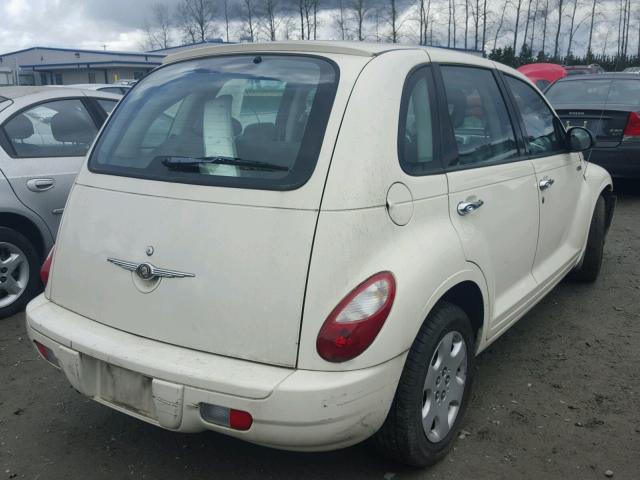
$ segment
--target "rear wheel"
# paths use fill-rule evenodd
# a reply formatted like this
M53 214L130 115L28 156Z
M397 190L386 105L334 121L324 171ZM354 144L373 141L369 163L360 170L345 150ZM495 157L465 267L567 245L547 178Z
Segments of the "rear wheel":
M10 228L0 227L0 319L7 317L21 310L29 300L35 296L41 287L41 283L39 278L38 257L36 250L29 240L22 234Z
M383 426L373 439L382 452L396 460L413 466L422 467L435 463L446 455L459 430L462 418L467 405L472 378L474 359L474 341L470 322L464 311L455 305L443 301L431 313L420 330L411 348L389 413Z
M600 196L597 201L591 221L587 242L583 258L579 266L575 268L571 275L572 279L583 282L594 282L597 278L601 269L605 238L605 225L606 221L605 202L604 198Z

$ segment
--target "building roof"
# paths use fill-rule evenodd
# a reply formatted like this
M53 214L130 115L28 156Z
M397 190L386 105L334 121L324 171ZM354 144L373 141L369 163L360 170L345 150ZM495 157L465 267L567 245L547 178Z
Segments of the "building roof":
M100 50L78 49L36 46L10 52L0 53L0 56L8 56L35 50L45 50L65 52L78 52L104 55L135 56L152 56L160 58L164 57L164 54L160 54L152 52L142 52L120 51Z

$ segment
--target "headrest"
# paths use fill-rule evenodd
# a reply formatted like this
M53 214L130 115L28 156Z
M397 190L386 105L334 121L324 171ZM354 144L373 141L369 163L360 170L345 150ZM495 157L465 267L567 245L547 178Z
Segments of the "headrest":
M244 139L251 138L251 140L266 141L275 141L276 137L276 129L274 123L254 123L246 126L242 135Z
M34 130L32 122L23 114L19 114L11 119L5 126L5 130L8 136L13 140L22 140L26 139L30 137L34 134Z
M96 129L92 122L88 121L85 115L78 111L73 109L65 109L55 114L51 119L51 129L53 137L60 142L64 142L91 143L96 133Z
M452 125L455 128L461 126L466 115L467 103L467 98L463 90L459 88L447 88L447 97Z

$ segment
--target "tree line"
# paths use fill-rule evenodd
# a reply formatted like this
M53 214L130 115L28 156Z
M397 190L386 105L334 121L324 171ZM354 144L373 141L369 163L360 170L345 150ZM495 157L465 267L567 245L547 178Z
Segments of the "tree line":
M603 67L619 68L623 65L636 64L640 55L640 2L636 0L182 0L173 8L160 0L152 5L145 27L145 48L149 50L202 41L215 37L228 41L266 41L297 39L328 39L401 42L469 49L490 52L492 58L514 66L531 61L553 61L567 63L600 63Z

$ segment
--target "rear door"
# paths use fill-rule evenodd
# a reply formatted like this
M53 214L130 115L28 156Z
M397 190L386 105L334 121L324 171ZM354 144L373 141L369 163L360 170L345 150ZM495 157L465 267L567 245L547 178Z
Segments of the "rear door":
M87 107L86 99L80 98L65 98L42 102L25 108L8 118L1 127L8 142L8 156L0 156L0 168L9 181L19 199L29 208L37 213L47 224L55 237L69 191L85 155L97 132L100 124L100 118L94 118Z
M51 299L58 304L95 321L136 335L205 352L290 367L296 364L305 288L318 212L331 154L351 86L367 59L341 58L340 87L335 63L311 56L266 54L198 58L162 67L143 79L120 103L112 114L72 192L59 237L50 283ZM144 276L150 265L161 270L161 275Z
M526 147L532 159L536 174L540 207L540 229L537 250L533 267L533 276L540 283L552 280L554 276L562 273L575 259L582 245L571 242L576 208L583 182L583 163L582 154L569 152L564 141L564 132L553 111L539 93L527 83L510 75L504 75L505 81L510 90L519 111L525 138Z
M449 200L450 218L458 234L468 261L478 264L485 275L492 297L493 310L491 316L490 335L496 334L508 325L535 286L531 271L535 253L538 230L538 199L533 166L519 147L516 132L494 70L457 66L441 66L443 87L445 91L455 153L448 166Z

